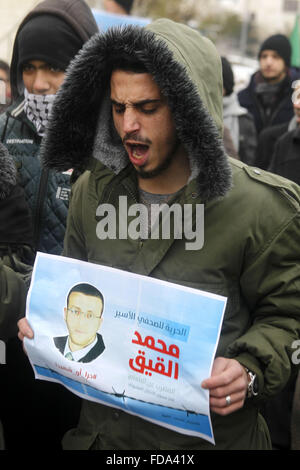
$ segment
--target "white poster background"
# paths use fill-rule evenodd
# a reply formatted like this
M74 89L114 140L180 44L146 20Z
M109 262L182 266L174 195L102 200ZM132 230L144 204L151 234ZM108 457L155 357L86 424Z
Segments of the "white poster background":
M209 410L209 392L201 388L200 383L210 375L219 337L227 299L213 294L120 270L63 257L38 253L35 264L27 304L26 316L34 332L34 339L24 341L36 378L60 382L70 390L85 399L112 406L187 435L198 436L214 443ZM105 345L105 351L90 363L70 361L55 347L54 338L69 335L63 314L69 290L78 283L88 283L98 288L104 296L103 321L99 330Z

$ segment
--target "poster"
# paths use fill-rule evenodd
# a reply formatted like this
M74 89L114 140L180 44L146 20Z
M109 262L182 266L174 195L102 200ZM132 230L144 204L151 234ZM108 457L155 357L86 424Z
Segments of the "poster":
M201 437L214 444L214 439L209 410L209 392L201 388L201 382L210 376L219 337L227 298L194 289L116 269L58 256L38 253L34 267L26 308L26 317L35 334L32 340L26 339L24 344L37 379L59 382L82 398L117 408L157 424L187 435Z

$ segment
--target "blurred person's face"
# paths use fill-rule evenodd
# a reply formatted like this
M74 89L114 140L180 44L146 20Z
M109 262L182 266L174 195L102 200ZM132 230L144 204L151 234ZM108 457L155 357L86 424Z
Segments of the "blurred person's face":
M286 75L287 71L286 65L282 57L278 55L277 51L269 50L265 50L261 53L259 62L260 64L260 70L265 80L269 82L274 84L278 83L283 80Z
M5 70L1 69L0 70L0 81L1 81L5 84L6 96L7 103L10 101L11 97L11 91L10 82L7 74Z
M117 3L113 0L103 0L103 4L104 10L110 13L122 15L127 15L127 13L122 6Z
M68 307L64 309L64 316L69 332L69 346L72 351L77 351L89 345L95 340L97 331L98 331L102 322L102 316L103 304L100 298L78 292L72 292L69 297Z
M51 95L56 93L62 84L64 80L65 76L65 72L59 69L55 68L43 61L33 60L23 65L22 70L22 76L25 87L29 93L40 95Z
M295 115L297 120L298 126L300 126L300 80L298 85L298 82L293 95L294 100L293 102Z

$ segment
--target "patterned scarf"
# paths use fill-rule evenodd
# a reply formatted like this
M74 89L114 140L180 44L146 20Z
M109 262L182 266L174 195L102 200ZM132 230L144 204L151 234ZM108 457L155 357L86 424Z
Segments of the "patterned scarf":
M39 136L43 136L45 132L46 128L51 112L54 100L56 95L42 95L32 94L28 92L26 87L24 93L25 99L24 110L27 117L34 125L36 129Z

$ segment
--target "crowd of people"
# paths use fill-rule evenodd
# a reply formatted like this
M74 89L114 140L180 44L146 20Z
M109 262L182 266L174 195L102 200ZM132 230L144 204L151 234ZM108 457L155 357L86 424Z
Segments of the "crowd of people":
M300 162L297 150L300 140L300 70L291 67L291 46L287 36L276 34L264 40L258 52L259 70L254 73L246 89L236 93L232 66L226 57L221 57L213 44L193 28L161 18L144 28L130 26L100 34L91 10L84 0L43 0L23 19L16 34L10 67L0 61L0 76L7 88L7 98L0 111L0 339L6 342L6 364L0 366L1 399L0 404L0 448L15 449L37 447L41 449L194 449L300 449L300 399L298 367L292 362L293 344L300 336ZM25 317L25 303L37 251L105 265L219 294L228 298L220 339L211 374L199 387L209 390L211 414L216 446L200 438L184 435L116 409L79 398L58 384L36 380L22 344L24 337L33 339L34 332ZM199 251L184 250L184 239L164 240L100 240L97 236L94 202L104 198L119 210L118 197L125 194L130 203L147 200L147 204L205 204L205 243ZM108 12L129 15L134 0L105 0L104 5Z

